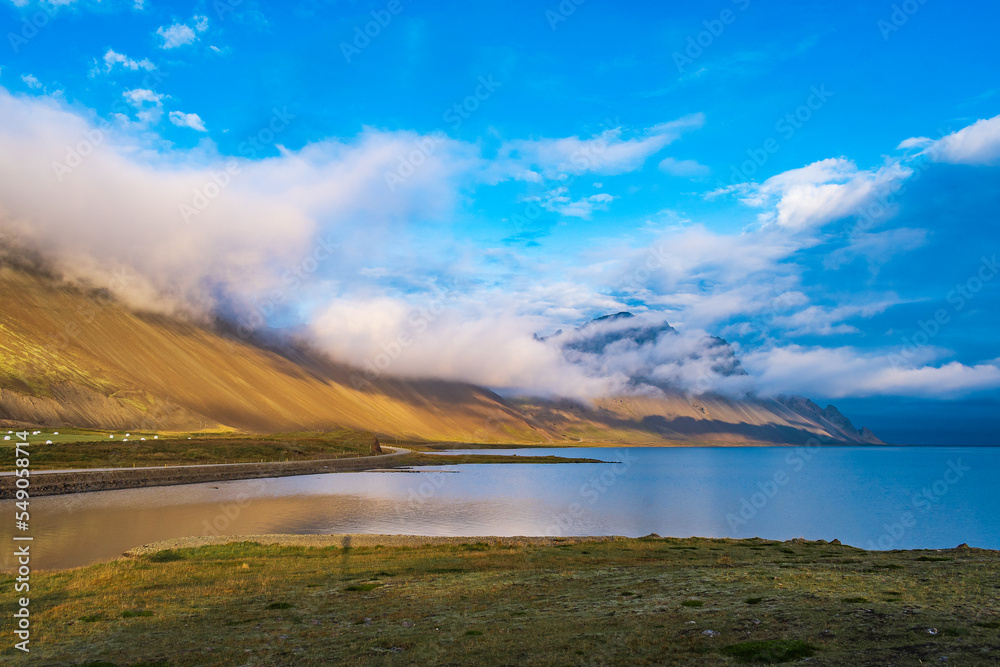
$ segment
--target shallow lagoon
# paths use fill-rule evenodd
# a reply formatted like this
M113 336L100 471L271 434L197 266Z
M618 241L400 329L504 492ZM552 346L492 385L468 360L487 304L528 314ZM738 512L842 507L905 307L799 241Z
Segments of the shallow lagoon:
M949 548L961 543L1000 550L1000 493L995 479L1000 468L1000 448L946 447L698 448L603 448L487 450L491 453L578 456L617 462L612 464L506 465L456 465L397 472L343 473L100 492L32 499L33 565L44 568L72 567L114 557L133 546L174 537L205 534L320 533L369 533L447 535L648 535L827 539L870 549ZM11 567L9 550L3 550L0 566ZM9 516L11 500L0 503Z

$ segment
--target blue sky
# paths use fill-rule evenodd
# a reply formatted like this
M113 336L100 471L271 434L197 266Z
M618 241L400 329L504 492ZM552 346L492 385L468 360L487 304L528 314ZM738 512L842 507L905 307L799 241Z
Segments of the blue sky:
M635 367L613 366L581 375L532 338L623 308L695 332L723 335L737 345L759 393L795 392L853 407L875 431L911 441L942 441L948 415L963 415L969 443L998 437L1000 358L996 337L1000 288L992 260L1000 247L996 212L1000 203L1000 52L994 44L1000 8L987 2L776 2L572 3L479 2L466 6L411 2L35 2L0 4L6 38L1 46L5 226L67 261L82 278L110 284L116 269L132 275L121 296L150 309L227 312L249 329L294 326L337 357L360 364L390 358L379 371L464 379L503 389L578 394L608 391ZM674 351L661 350L634 363L675 367ZM81 141L93 144L79 166L69 165Z

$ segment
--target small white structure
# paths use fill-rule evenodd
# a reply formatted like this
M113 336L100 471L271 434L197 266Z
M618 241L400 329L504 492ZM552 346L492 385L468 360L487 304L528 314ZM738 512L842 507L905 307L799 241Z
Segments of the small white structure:
M154 436L154 440L157 440L158 438L158 436Z
M59 432L54 432L54 435L59 435Z
M128 441L128 438L123 438L123 442Z
M7 441L11 440L10 439L10 436L4 436L4 440Z
M147 439L143 437L144 438L140 438L141 441L145 441Z
M112 434L108 437L111 439L115 438L114 437L114 435Z
M126 437L130 437L130 435L132 434L128 433L127 432Z
M53 441L49 440L47 440L45 444L53 444Z

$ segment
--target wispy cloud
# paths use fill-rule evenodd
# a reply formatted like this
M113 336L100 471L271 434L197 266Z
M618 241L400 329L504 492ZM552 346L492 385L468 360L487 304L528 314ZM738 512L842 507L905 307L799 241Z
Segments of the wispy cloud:
M844 250L838 266L856 256L880 258L894 246L918 247L923 233L902 227L879 229L884 236L836 238L825 227L909 174L899 165L863 171L844 158L818 162L743 188L741 196L758 209L764 223L728 233L681 220L560 257L501 246L486 247L441 231L468 213L472 194L488 186L492 161L478 145L437 136L433 153L388 197L384 175L429 137L410 132L365 131L350 139L315 142L264 160L238 162L239 169L188 222L177 212L227 168L228 156L161 149L151 157L139 149L141 134L107 138L59 187L54 184L51 163L95 129L88 120L53 98L14 96L0 90L0 194L3 228L52 255L67 275L100 283L122 268L138 277L126 298L139 307L246 316L275 293L301 318L312 340L340 360L358 365L389 359L381 373L436 376L525 391L589 395L626 390L629 374L641 372L664 381L723 389L836 395L953 395L997 386L997 363L957 363L935 347L894 367L890 351L789 344L804 337L855 335L866 319L883 315L907 300L892 293L832 295L818 291L808 275L823 263L804 254L823 242ZM564 354L534 338L603 313L632 309L654 321L668 320L685 334L653 349L622 349L614 356L568 365ZM755 347L740 350L752 375L731 387L712 373L706 333L741 332ZM571 217L594 216L617 195L605 190L576 195L556 180L537 201L539 209ZM122 93L144 120L161 113L166 96L144 87ZM652 149L635 147L670 132L649 130L643 138L616 140L623 153L604 167L617 171ZM200 131L205 127L197 115L174 111L170 122ZM546 162L558 175L567 155L559 147ZM702 361L689 364L683 355L693 350Z
M162 115L162 101L164 96L147 89L138 88L124 91L123 96L136 110L136 116L140 121L151 124L158 123Z
M115 69L118 65L127 70L136 71L140 69L151 71L155 69L155 65L148 59L135 60L127 57L126 55L116 52L112 49L108 49L103 58L105 65L105 71L109 73Z
M992 165L1000 163L1000 115L991 118L979 120L975 123L935 141L925 137L916 137L905 140L899 144L898 148L924 147L924 153L932 157L935 161L954 164L983 165Z
M706 176L711 172L710 168L694 160L678 160L672 157L666 157L659 164L659 169L664 172L675 176L696 178Z
M773 176L760 184L744 185L745 196L743 202L766 210L758 217L763 224L772 224L791 231L815 229L833 221L855 214L867 204L890 191L894 185L910 176L912 171L896 162L876 170L859 170L853 162L844 158L831 158Z
M703 114L694 114L677 120L651 127L629 138L622 127L609 128L598 134L586 139L576 136L553 139L514 140L503 144L496 161L500 172L517 179L531 181L546 180L565 180L568 176L589 173L611 175L631 172L642 166L647 159L681 136L685 131L700 127L705 123Z
M171 123L179 127L187 127L202 132L208 132L201 118L196 113L186 113L178 111L170 111L168 116Z
M192 18L193 28L185 23L175 23L167 27L160 26L156 32L163 40L161 47L164 49L171 49L193 43L198 39L198 35L206 31L209 24L208 17L197 15Z

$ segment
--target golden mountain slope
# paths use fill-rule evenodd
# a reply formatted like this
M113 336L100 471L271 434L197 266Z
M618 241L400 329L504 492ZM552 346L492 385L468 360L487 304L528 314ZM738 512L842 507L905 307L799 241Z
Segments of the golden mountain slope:
M379 379L358 389L354 369L307 351L278 351L227 336L209 328L162 316L133 312L97 291L88 292L9 265L0 267L0 419L37 424L107 428L181 430L224 428L263 432L346 427L406 438L476 442L513 442L594 441L651 444L672 440L797 443L815 435L826 441L878 441L853 429L834 409L832 414L808 402L743 401L721 398L609 398L588 407L564 401L520 401L514 406L487 389L446 381Z
M351 388L351 369L303 353L294 358L187 323L160 316L134 313L96 293L87 293L42 277L3 267L0 271L0 417L33 423L64 424L102 428L152 428L186 430L225 426L250 431L278 431L342 426L407 437L469 440L487 437L539 441L541 436L492 392L469 385L431 381L377 380L361 390Z

